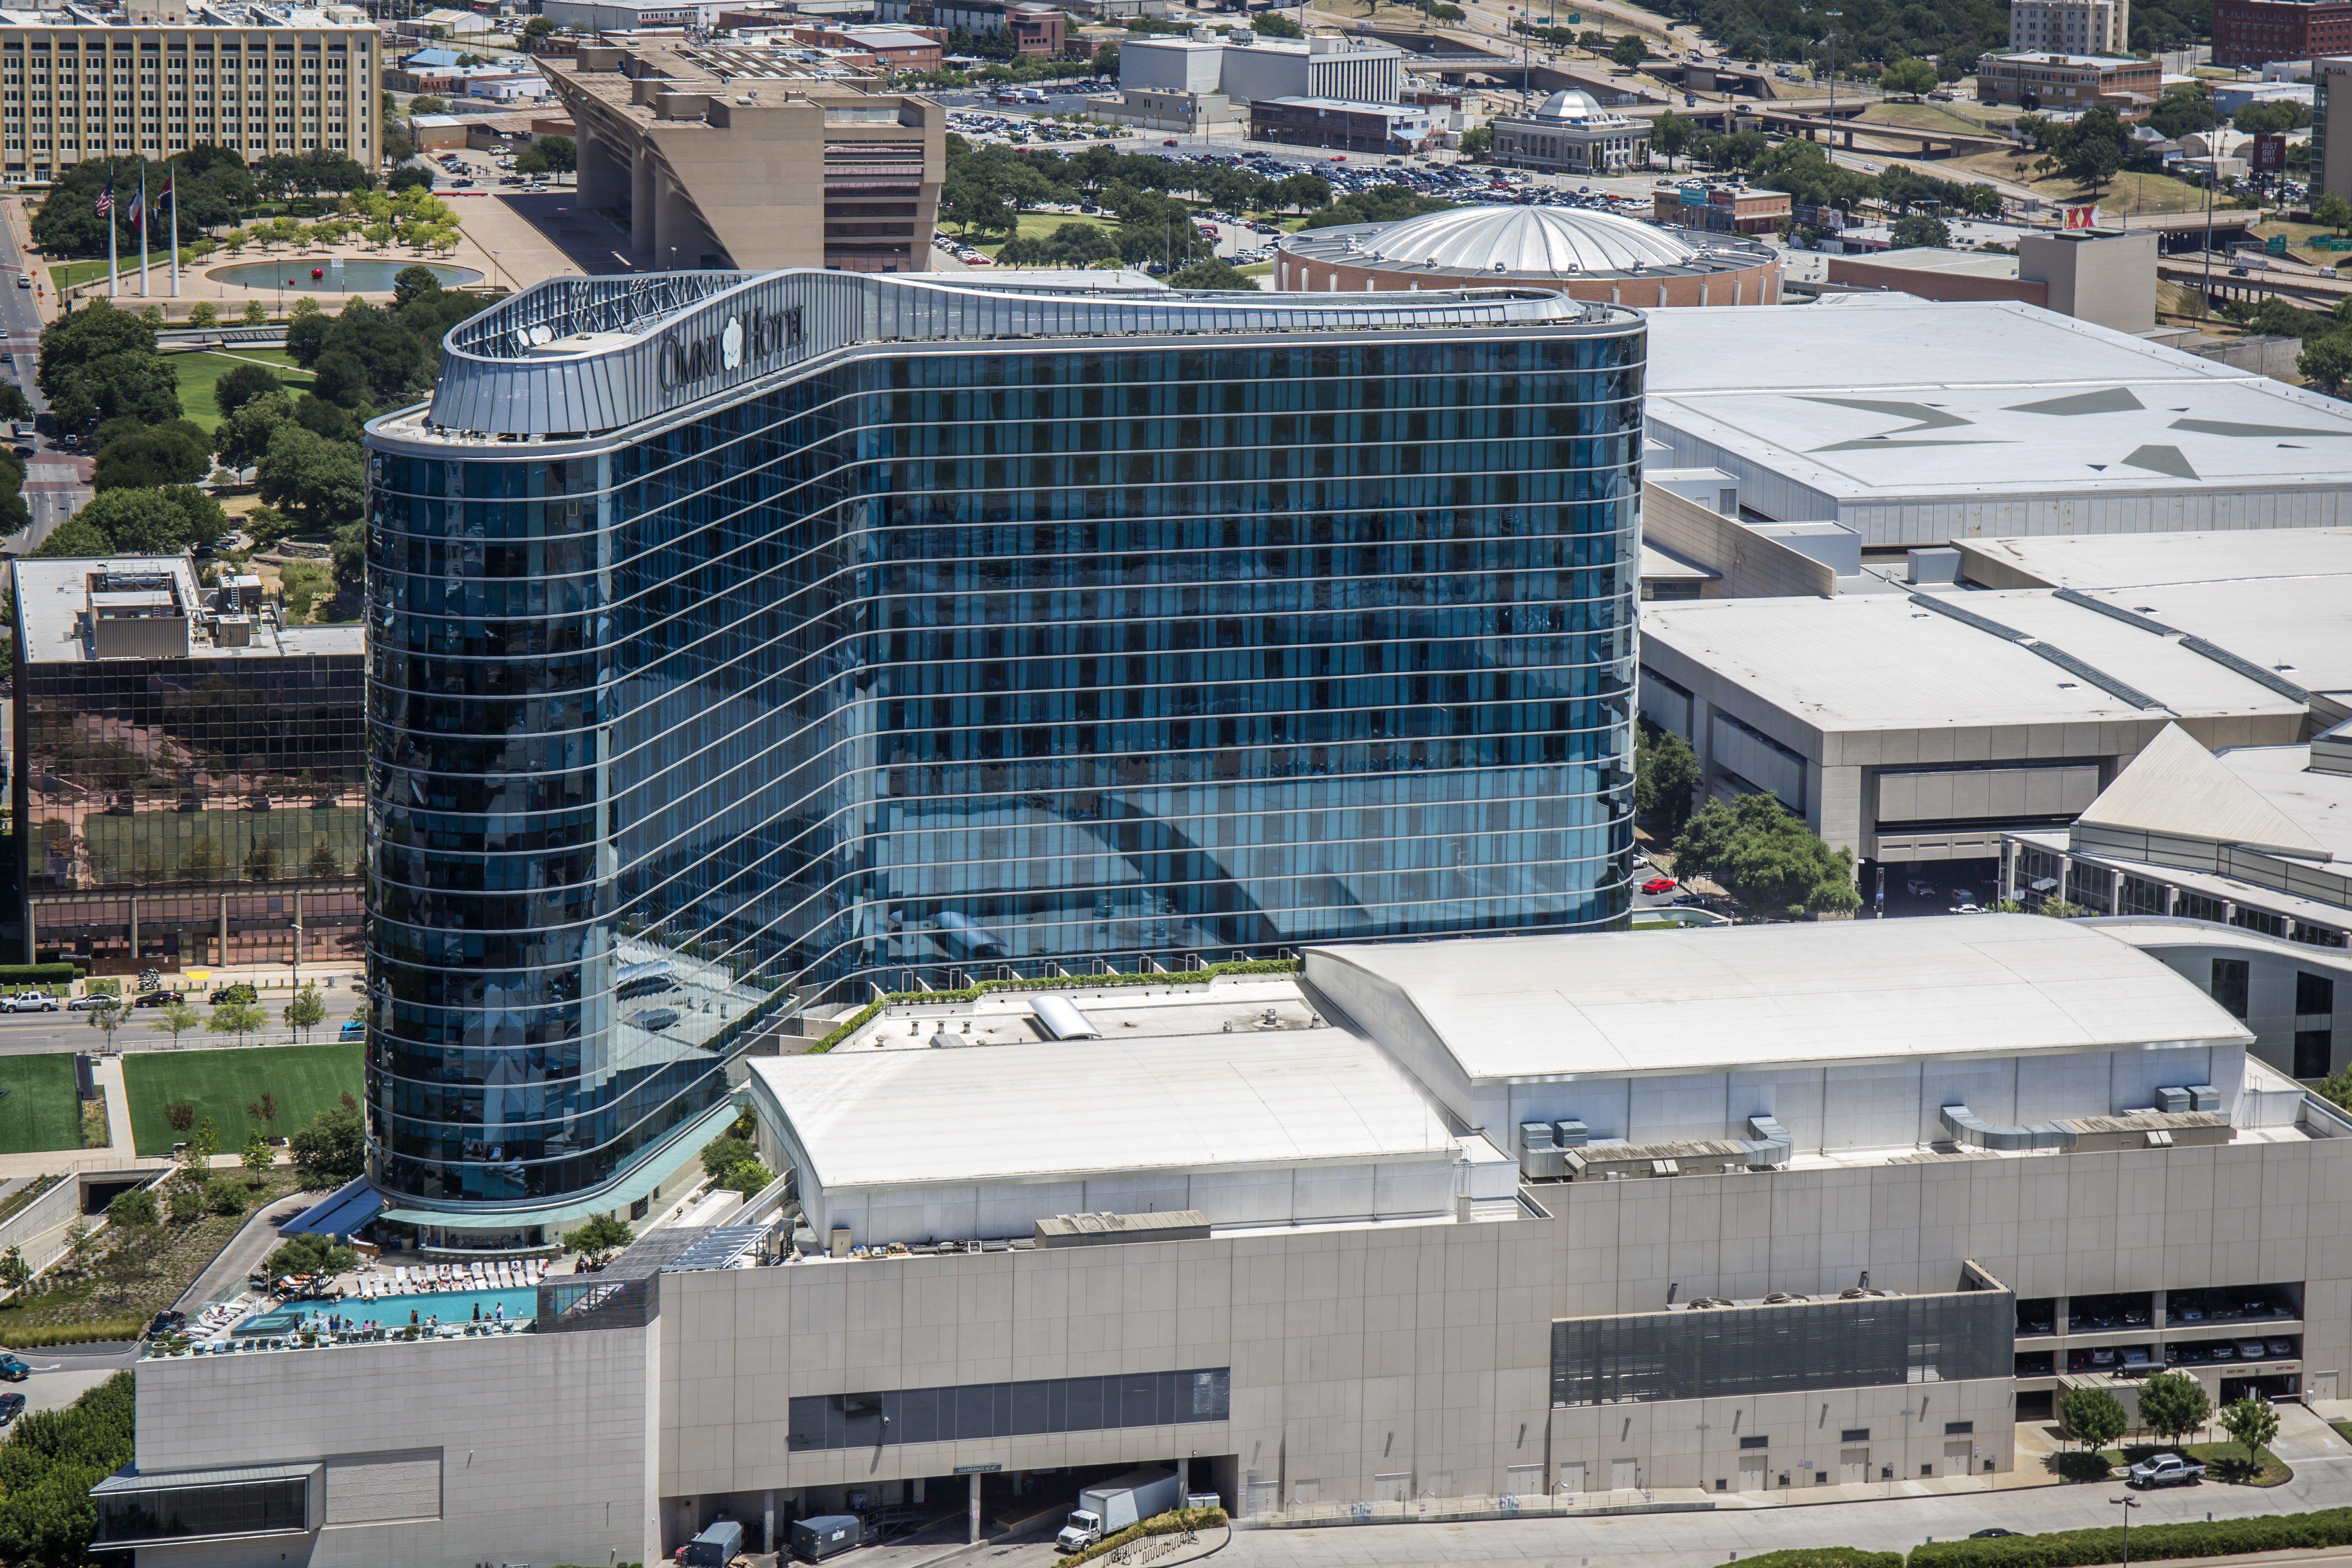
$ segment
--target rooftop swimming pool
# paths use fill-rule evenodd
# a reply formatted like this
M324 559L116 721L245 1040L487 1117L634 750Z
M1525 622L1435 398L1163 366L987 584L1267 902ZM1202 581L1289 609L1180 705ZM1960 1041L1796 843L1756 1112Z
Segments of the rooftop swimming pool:
M527 1288L466 1290L395 1296L371 1300L313 1301L295 1302L249 1319L231 1331L233 1337L289 1334L298 1331L304 1323L333 1316L348 1326L370 1324L396 1329L435 1321L443 1325L474 1321L477 1305L482 1321L492 1321L497 1307L503 1305L505 1321L519 1321L536 1317L538 1290Z

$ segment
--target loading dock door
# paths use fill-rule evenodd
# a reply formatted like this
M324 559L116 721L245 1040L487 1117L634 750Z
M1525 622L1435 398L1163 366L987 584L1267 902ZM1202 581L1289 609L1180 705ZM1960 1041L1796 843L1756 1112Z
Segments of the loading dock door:
M1520 1498L1540 1496L1543 1485L1541 1465L1518 1465L1507 1467L1505 1488L1506 1495Z
M1964 1476L1970 1473L1973 1445L1968 1438L1948 1439L1944 1446L1944 1474L1948 1476Z
M1743 1492L1762 1492L1768 1490L1768 1456L1762 1452L1753 1453L1743 1453L1738 1456L1739 1490Z
M1559 1467L1559 1490L1571 1495L1583 1493L1587 1488L1587 1467L1584 1461L1563 1462Z
M1374 1476L1374 1502L1403 1503L1409 1500L1411 1489L1411 1477L1409 1473L1394 1474Z
M1844 1448L1840 1452L1840 1484L1852 1485L1865 1482L1869 1475L1869 1454L1867 1448Z
M1631 1458L1620 1458L1612 1461L1612 1488L1617 1490L1631 1490L1637 1487L1638 1461Z

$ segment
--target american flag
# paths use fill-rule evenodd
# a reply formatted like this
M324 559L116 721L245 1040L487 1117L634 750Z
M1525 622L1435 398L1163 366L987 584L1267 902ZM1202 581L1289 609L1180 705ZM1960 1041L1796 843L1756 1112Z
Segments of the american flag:
M109 184L96 200L96 212L101 216L111 215L115 201L113 184L110 179Z

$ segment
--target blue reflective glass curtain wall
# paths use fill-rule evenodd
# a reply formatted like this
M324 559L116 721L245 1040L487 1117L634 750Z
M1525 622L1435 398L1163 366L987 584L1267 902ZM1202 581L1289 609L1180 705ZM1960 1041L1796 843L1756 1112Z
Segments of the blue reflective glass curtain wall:
M670 426L561 458L454 442L446 455L378 435L371 528L372 975L379 1003L369 1086L379 1181L425 1200L537 1200L595 1187L725 1097L725 1058L761 1009L965 977L1267 953L1313 942L1608 925L1627 909L1642 331L1624 316L1603 331L929 345L842 356Z

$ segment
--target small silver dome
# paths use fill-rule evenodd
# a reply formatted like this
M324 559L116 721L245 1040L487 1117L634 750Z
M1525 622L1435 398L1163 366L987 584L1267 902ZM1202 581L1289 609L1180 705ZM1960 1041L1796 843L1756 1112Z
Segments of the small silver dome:
M1574 271L1626 272L1643 266L1676 266L1690 263L1698 253L1668 231L1637 220L1589 209L1479 205L1446 209L1385 226L1362 237L1360 256L1402 265L1555 276Z
M1589 93L1576 89L1564 89L1552 94L1537 111L1535 117L1541 120L1573 121L1607 117L1603 109Z

